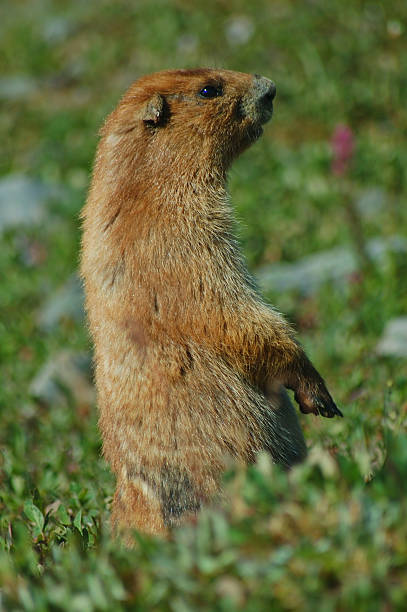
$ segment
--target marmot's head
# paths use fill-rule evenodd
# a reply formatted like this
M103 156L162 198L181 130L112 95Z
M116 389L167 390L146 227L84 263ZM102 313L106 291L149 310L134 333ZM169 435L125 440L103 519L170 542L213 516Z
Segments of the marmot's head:
M163 171L166 166L173 172L183 175L200 172L224 172L236 156L261 135L262 125L271 118L276 89L272 81L264 77L225 70L196 69L165 71L142 77L132 85L106 123L102 133L116 150L115 160L119 160L119 146L123 154L133 156L137 163L148 164Z

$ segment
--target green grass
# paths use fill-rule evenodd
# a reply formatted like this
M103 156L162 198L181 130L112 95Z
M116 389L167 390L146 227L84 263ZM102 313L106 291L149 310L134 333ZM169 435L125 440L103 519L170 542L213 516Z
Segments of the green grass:
M222 511L205 514L196 529L182 528L169 543L140 536L137 550L123 550L107 531L114 480L100 453L96 406L78 401L70 388L56 402L35 402L29 385L43 364L62 349L90 350L85 325L66 316L49 332L38 326L38 311L77 268L80 233L78 214L84 200L100 124L130 83L141 74L168 67L215 66L263 74L275 80L278 92L274 118L261 140L236 163L230 174L230 192L242 224L241 237L250 268L298 258L336 246L356 247L345 208L341 183L331 173L330 137L336 124L346 122L354 129L357 147L347 181L354 202L371 187L382 190L383 207L364 219L360 241L407 233L407 42L407 5L403 2L305 2L256 0L252 3L204 1L116 2L41 2L10 3L0 25L1 73L31 77L38 86L23 99L3 100L0 116L0 177L16 172L64 187L65 197L50 204L49 223L6 231L0 237L0 393L2 456L0 467L0 610L250 610L404 610L407 599L407 546L405 486L407 479L407 360L379 357L375 348L388 319L407 313L407 268L405 255L389 255L383 265L359 272L347 285L328 284L307 297L295 292L269 292L268 299L288 315L346 417L342 421L301 417L310 450L310 460L287 476L262 458L258 467L228 475L229 506ZM242 44L233 43L226 34L235 18L244 16L253 34ZM29 261L24 254L28 246L41 255Z

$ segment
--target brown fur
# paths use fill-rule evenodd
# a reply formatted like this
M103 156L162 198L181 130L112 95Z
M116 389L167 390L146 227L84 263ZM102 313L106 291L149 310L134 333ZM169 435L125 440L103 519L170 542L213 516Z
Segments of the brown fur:
M202 504L207 504L219 494L221 476L227 456L250 463L261 449L268 449L275 461L288 467L305 457L305 445L295 412L281 384L294 390L302 411L331 416L339 414L324 384L280 314L262 301L248 273L234 235L234 222L225 186L226 173L233 159L261 135L262 125L271 117L274 85L265 78L223 70L196 69L162 72L141 78L129 89L102 129L88 200L83 212L84 225L82 263L88 316L95 347L96 379L104 453L118 479L113 506L113 524L119 528L134 527L149 533L165 533L168 528L195 516ZM199 92L208 85L218 88L220 96L204 99Z

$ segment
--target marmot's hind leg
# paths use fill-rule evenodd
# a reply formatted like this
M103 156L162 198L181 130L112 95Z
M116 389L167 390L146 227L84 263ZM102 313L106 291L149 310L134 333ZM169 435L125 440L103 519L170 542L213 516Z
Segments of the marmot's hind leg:
M124 541L127 546L133 546L135 542L132 531L134 530L153 535L167 535L168 531L163 518L162 507L160 501L146 486L140 479L140 482L129 480L122 482L119 479L113 500L111 521L114 532L123 536Z
M204 497L195 488L186 470L164 466L157 472L155 480L147 480L143 474L133 474L125 479L119 479L113 501L112 514L112 526L115 531L122 533L128 546L134 544L133 529L139 531L155 535L168 535L171 529L183 523L195 522ZM123 470L123 474L127 474L127 470Z

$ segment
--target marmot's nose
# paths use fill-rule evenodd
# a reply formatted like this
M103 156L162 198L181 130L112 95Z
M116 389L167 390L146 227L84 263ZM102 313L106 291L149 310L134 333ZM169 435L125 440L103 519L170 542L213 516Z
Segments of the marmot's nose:
M254 76L254 84L253 82L254 89L259 99L263 99L272 102L275 97L276 93L276 87L274 83L269 79L256 74Z
M269 88L266 94L265 93L265 97L269 98L273 101L276 95L276 87L273 81L268 82L270 83Z

